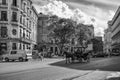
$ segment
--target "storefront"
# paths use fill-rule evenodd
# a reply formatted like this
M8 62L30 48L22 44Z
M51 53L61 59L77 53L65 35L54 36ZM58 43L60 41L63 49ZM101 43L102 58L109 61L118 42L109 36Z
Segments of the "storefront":
M114 43L112 46L112 52L116 53L120 53L120 43Z
M0 55L5 54L5 51L7 51L7 43L0 43Z

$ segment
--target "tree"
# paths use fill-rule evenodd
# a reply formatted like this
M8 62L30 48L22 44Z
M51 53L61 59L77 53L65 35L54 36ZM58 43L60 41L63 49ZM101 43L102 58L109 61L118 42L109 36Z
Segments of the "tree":
M102 41L99 40L95 38L91 40L93 44L93 49L94 53L101 51L103 51L103 45Z
M65 47L65 45L70 43L70 39L71 37L75 32L75 26L73 21L69 19L62 19L64 18L60 19L52 24L50 25L53 26L54 26L54 30L53 30L51 35L50 36L50 37L53 36L51 37L55 39L55 44L59 47L61 54L63 50L63 47Z
M83 24L78 24L76 28L77 29L76 33L77 31L76 36L77 37L79 44L83 47L84 46L83 43L83 41L87 41L88 39L88 35L86 34L88 34L87 30L87 26Z

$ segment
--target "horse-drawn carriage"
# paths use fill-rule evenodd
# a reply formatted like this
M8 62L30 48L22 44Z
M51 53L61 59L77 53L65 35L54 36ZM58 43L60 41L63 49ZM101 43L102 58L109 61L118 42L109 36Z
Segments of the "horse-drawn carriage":
M85 50L85 47L73 47L73 48L72 52L71 50L68 49L70 48L66 48L64 52L65 57L66 59L66 63L72 63L77 61L78 62L89 62L90 60L90 51Z

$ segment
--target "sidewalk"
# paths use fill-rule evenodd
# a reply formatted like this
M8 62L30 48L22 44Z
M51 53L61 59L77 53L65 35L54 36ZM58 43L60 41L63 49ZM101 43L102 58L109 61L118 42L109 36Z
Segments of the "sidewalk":
M50 66L46 64L48 64L60 61L64 60L62 59L52 59L46 58L42 61L38 60L31 60L27 62L1 62L0 65L0 74L4 74L13 72L17 72L31 69L43 68L48 67Z
M98 70L94 71L86 75L78 77L78 78L72 80L120 80L120 72L115 72L101 71L96 71Z

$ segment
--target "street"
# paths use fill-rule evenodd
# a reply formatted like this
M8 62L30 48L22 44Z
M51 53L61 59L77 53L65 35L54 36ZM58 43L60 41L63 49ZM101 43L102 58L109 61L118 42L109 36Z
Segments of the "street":
M116 80L120 80L120 72L119 74L120 68L120 57L113 57L109 58L97 58L91 59L91 62L89 63L81 63L65 64L65 63L64 59L59 58L53 59L46 59L42 61L36 60L38 61L21 62L6 62L0 63L0 80L104 80L108 77L112 76L113 74L113 77L116 76L115 79ZM110 80L112 79L107 79Z

